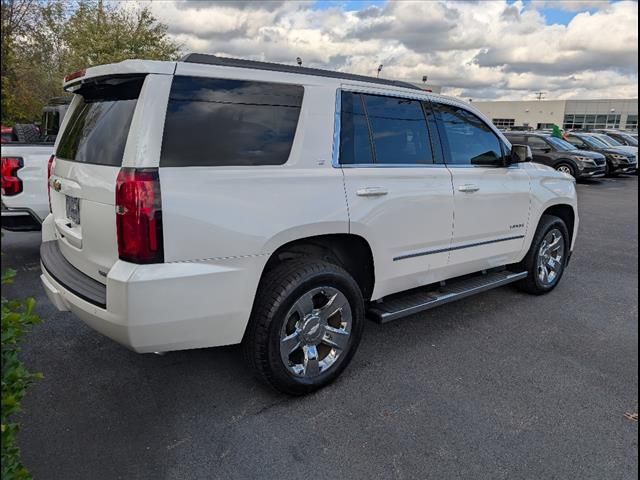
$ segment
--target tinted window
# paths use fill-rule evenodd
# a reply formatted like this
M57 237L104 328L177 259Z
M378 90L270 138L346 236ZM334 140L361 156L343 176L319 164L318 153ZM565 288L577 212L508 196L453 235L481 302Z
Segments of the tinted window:
M59 112L55 111L48 111L43 113L42 118L41 129L43 133L44 137L46 137L47 141L53 141L58 133L60 124L60 116Z
M84 84L76 93L81 95L81 100L70 114L70 118L56 151L56 156L63 159L86 163L115 166L121 165L129 129L144 77L116 78L103 81Z
M363 95L367 115L369 120L373 142L376 162L380 164L422 164L433 163L433 157L425 118L420 101L390 97L367 95Z
M525 139L525 137L521 135L518 135L506 134L507 139L513 144L518 145L524 145L526 144Z
M595 148L609 148L609 146L608 145L597 138L590 136L584 136L586 137L582 137L582 140L589 145Z
M277 165L284 164L288 159L297 126L303 95L303 86L259 82L177 76L173 81L165 122L160 166L222 166Z
M550 147L547 143L546 141L539 137L532 136L528 136L528 144L532 150L541 150L550 149Z
M546 140L554 146L558 150L563 151L567 151L576 150L576 147L570 143L563 139L562 139L555 137L547 137Z
M342 92L341 117L340 140L340 164L369 164L374 162L371 144L369 129L364 111L361 95L348 92Z
M579 148L581 147L585 147L586 146L584 142L579 138L574 136L569 136L567 139L568 142L575 146Z
M463 165L497 165L502 164L502 154L501 143L495 133L478 117L462 108L454 106L441 104L433 104L445 129L442 134L448 146L449 154L448 163Z

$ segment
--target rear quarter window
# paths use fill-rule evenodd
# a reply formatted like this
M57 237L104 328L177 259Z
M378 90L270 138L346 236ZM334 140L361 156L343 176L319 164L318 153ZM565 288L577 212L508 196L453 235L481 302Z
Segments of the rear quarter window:
M133 77L118 77L85 84L76 93L82 97L70 114L69 120L60 140L56 153L57 157L66 160L100 165L121 166L125 147L133 115L144 80L144 75Z
M160 167L282 165L288 159L298 123L304 90L303 86L252 81L176 76L173 81L166 116L160 163Z

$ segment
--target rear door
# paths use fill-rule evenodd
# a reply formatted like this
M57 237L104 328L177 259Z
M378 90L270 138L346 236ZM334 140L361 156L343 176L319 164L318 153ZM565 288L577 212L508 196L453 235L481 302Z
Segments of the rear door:
M441 103L432 103L437 114L438 125L445 153L445 162L452 173L454 206L454 230L451 248L449 273L453 276L465 274L513 262L522 251L528 222L530 203L530 184L528 174L521 164L505 166L506 147L493 128L476 114L460 106Z
M115 194L116 180L125 158L135 166L140 149L141 139L154 123L149 105L152 101L149 89L155 78L171 76L140 74L102 78L96 81L87 80L76 93L57 140L55 151L56 158L50 180L51 205L58 245L65 258L74 266L87 275L106 284L106 275L118 257L115 210ZM157 165L157 156L147 149L148 161ZM155 103L161 103L161 98L155 98ZM138 128L145 123L146 116L146 128ZM136 123L138 127L132 129L132 123Z
M345 187L349 209L350 231L367 239L370 243L376 263L375 267L376 282L374 298L433 282L440 279L447 264L453 224L453 203L451 174L444 164L432 113L418 100L389 96L342 91L339 162L343 170Z

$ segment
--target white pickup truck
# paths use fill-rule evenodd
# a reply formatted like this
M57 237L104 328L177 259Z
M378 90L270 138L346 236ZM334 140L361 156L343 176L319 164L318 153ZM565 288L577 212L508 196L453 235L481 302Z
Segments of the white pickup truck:
M43 221L41 250L42 282L50 300L61 310L69 310L97 331L138 352L166 351L243 343L248 363L257 376L282 392L299 395L318 389L335 379L349 363L363 334L365 315L383 323L509 283L538 296L557 287L575 244L578 216L574 178L532 161L527 146L512 145L481 113L463 101L434 94L400 82L314 69L193 54L178 62L129 61L91 68L68 76L63 86L75 95L57 140L50 180L52 213Z
M14 142L2 143L1 150L1 180L2 184L1 201L1 225L3 229L14 231L29 231L40 230L42 221L49 213L49 207L47 182L49 162L52 158L54 143L56 136L69 104L69 99L61 98L51 99L43 109L41 128L42 134L31 142Z

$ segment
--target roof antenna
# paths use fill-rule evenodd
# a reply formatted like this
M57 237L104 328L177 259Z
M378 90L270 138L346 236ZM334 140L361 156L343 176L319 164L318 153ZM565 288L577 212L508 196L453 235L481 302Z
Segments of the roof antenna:
M378 78L381 71L383 67L383 64L380 64L377 69L377 73L376 77Z
M301 57L297 57L296 60L296 61L299 67L300 66L301 68L302 64L302 60Z

